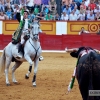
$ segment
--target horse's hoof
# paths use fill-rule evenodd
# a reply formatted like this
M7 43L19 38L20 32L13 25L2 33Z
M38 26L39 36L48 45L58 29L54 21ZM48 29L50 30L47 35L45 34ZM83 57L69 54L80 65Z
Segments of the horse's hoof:
M10 83L6 83L6 86L11 86L11 84Z
M29 79L30 78L26 75L25 74L25 79Z
M18 84L18 82L13 82L14 84Z
M36 83L34 81L33 83L33 87L36 87Z
M33 87L36 87L36 85L33 85Z

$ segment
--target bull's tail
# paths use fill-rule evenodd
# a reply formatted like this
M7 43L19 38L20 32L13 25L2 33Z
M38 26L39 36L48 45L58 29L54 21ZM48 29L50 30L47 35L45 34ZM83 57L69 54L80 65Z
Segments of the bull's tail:
M0 73L4 73L5 67L5 59L6 61L5 53L5 49L4 49L0 59Z

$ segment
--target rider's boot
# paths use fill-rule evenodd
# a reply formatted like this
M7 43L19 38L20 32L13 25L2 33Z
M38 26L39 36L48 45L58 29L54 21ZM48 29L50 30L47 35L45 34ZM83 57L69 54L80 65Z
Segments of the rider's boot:
M18 54L21 50L22 52L22 45L23 44L19 43L18 48Z
M18 45L18 53L16 58L20 59L21 57L22 59L23 55L21 51L22 51L22 44L20 42Z

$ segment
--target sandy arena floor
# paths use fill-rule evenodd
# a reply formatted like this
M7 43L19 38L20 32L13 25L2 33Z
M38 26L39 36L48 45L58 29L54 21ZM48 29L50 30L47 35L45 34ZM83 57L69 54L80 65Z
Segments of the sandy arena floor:
M32 87L33 70L32 72L29 79L27 81L25 78L25 74L27 73L29 66L27 62L25 62L17 69L15 74L17 79L18 83L17 85L12 83L11 76L11 66L10 69L9 79L11 83L11 86L6 86L5 81L5 77L4 75L0 76L0 100L82 100L78 86L77 81L76 79L75 82L74 86L72 90L69 94L65 94L67 93L67 88L71 78L73 71L75 67L76 61L76 59L71 57L70 56L68 53L42 53L42 55L44 58L44 60L40 62L39 63L38 67L37 80L37 87ZM13 64L14 63L10 64L13 65Z

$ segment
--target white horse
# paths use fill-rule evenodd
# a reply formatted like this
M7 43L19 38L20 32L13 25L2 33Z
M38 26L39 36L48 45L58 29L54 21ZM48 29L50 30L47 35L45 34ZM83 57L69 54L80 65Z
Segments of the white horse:
M14 73L17 68L25 61L29 61L28 62L30 66L29 65L29 70L25 77L28 78L29 78L29 73L30 75L32 67L33 63L34 60L34 74L32 82L33 87L34 86L36 86L36 77L38 66L39 58L41 54L42 50L41 51L41 46L39 40L39 26L38 22L34 22L36 23L32 23L32 28L30 33L30 37L26 42L24 46L24 54L21 58L17 57L18 55L18 45L11 44L13 43L11 41L4 49L1 57L0 64L0 68L1 72L4 72L5 70L6 84L8 87L10 84L8 77L8 72L10 64L11 63L13 58L15 59L15 64L12 68L12 79L13 83L17 83L17 79L16 81Z

